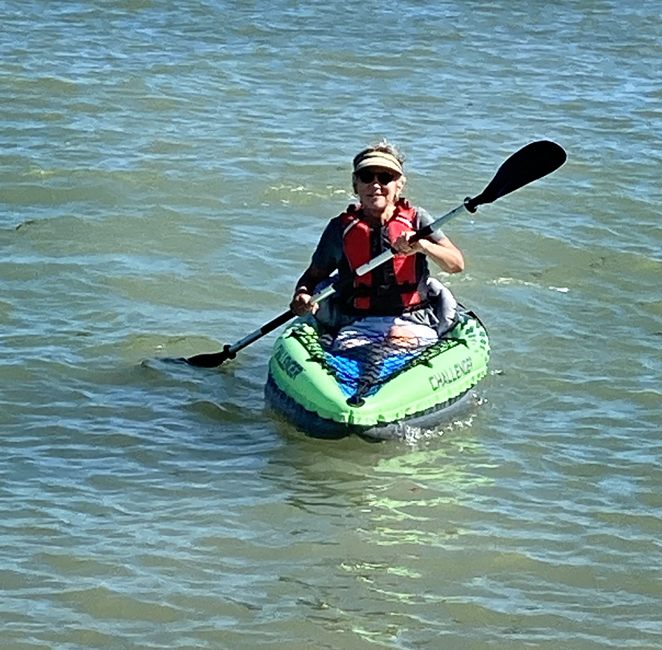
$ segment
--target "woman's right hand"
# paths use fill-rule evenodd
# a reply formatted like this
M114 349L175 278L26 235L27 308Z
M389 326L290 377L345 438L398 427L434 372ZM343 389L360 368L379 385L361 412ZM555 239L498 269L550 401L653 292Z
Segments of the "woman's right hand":
M312 295L304 291L298 291L294 296L290 304L290 308L293 313L298 316L302 316L309 313L315 313L319 307L317 303L311 303Z

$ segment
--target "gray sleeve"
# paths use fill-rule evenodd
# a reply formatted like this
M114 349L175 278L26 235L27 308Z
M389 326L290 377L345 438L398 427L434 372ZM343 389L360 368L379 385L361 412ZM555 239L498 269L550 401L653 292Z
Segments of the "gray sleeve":
M431 224L434 220L433 218L424 208L418 207L417 210L418 229L419 229ZM438 242L445 238L445 235L441 229L438 229L426 238L434 242Z

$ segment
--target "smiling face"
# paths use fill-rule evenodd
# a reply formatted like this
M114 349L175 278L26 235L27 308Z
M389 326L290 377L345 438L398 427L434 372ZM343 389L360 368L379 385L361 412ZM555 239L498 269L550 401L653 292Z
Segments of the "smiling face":
M387 168L381 167L367 167L354 174L354 188L360 200L362 208L368 216L375 217L389 216L398 200L404 186L404 177Z

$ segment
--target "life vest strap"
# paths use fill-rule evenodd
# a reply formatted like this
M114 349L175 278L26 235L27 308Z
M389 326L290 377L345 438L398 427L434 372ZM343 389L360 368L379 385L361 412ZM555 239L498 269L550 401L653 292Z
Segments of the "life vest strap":
M353 289L348 298L348 306L354 313L371 314L398 314L404 311L422 307L427 297L427 291L421 289L427 276L427 267L424 256L420 253L410 256L396 254L393 258L371 272L352 278ZM414 229L416 210L404 199L398 202L394 215L383 229L371 227L363 220L360 206L352 205L339 217L343 228L343 251L351 271L355 271L361 266L383 252L401 235Z

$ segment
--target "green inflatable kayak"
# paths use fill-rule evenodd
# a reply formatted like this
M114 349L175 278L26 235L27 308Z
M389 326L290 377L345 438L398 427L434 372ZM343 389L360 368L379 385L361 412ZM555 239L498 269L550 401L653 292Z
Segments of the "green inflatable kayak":
M339 438L352 434L373 440L404 438L409 427L428 428L452 417L470 397L473 388L487 373L489 343L486 331L479 319L471 312L463 312L455 326L438 341L426 347L413 350L400 346L368 343L335 350L332 338L324 335L313 320L299 319L276 340L270 362L265 394L268 406L282 417L310 436L328 438Z

